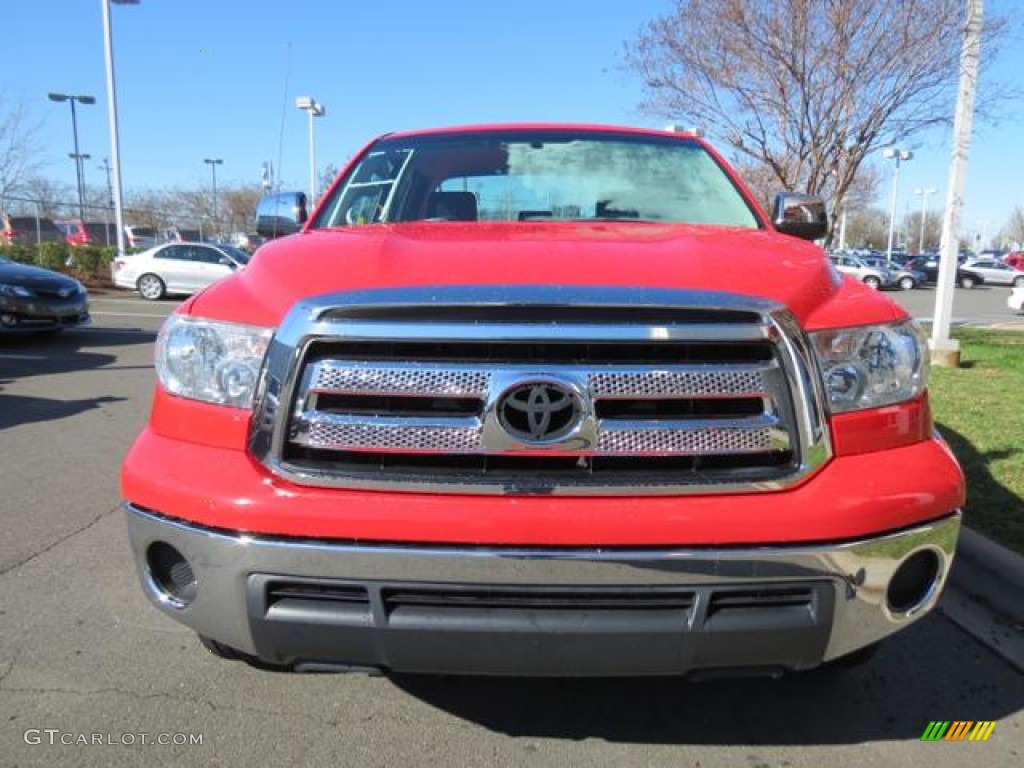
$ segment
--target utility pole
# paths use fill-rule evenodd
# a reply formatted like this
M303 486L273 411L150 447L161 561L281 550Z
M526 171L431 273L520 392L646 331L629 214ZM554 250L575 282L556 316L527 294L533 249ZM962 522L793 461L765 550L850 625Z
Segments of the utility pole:
M966 171L973 123L973 114L980 56L983 10L983 0L967 0L967 16L960 60L960 78L954 123L952 156L946 204L943 221L941 256L937 285L936 303L930 345L933 364L948 367L958 367L960 363L959 342L949 337L951 321Z

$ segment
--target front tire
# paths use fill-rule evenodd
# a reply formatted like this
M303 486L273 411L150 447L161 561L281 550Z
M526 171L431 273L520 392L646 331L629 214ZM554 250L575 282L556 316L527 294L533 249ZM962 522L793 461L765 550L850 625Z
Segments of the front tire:
M912 277L907 276L900 278L898 284L900 289L905 291L914 289L916 286L916 281Z
M869 287L875 290L879 290L881 283L880 279L874 276L869 275L863 279L863 283Z
M972 289L976 284L976 279L970 276L964 276L960 278L960 286L965 289Z
M1013 287L1020 287L1024 286L1024 276L1016 276L1013 281Z
M161 278L154 274L148 273L139 277L137 283L137 289L140 295L147 300L156 301L162 299L166 293L166 287Z

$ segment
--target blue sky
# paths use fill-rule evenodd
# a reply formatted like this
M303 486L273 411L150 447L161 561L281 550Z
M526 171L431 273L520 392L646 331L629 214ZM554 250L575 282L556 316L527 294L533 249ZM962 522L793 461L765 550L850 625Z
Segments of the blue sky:
M305 188L308 176L308 118L294 106L296 95L312 95L327 107L327 115L316 122L318 164L341 164L372 137L393 130L494 121L569 121L659 126L667 122L640 114L641 83L621 67L623 45L648 21L672 9L672 0L632 0L624 4L589 0L519 0L502 3L461 0L393 0L388 3L318 0L295 2L263 0L142 0L139 5L112 7L125 189L197 185L210 182L205 157L222 157L217 183L258 183L262 162L272 161L285 187ZM96 95L97 105L79 107L80 151L93 155L85 170L88 184L102 182L101 158L109 155L100 0L38 0L5 3L0 97L23 104L39 124L45 176L75 184L68 105L48 102L50 91ZM1014 206L1024 205L1024 144L1019 124L1024 112L1018 102L999 126L977 126L968 171L965 228L996 233ZM914 187L939 187L928 206L936 209L944 203L950 149L948 128L921 138L914 160L902 165L897 212L920 209ZM1018 36L997 61L996 75L1024 72L1024 46ZM891 166L886 166L879 204L888 207ZM1011 0L986 5L1013 7Z

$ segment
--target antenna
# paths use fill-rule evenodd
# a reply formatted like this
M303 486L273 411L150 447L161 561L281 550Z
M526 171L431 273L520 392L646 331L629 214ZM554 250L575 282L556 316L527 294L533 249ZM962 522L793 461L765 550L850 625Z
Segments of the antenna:
M279 140L277 164L277 180L278 186L277 191L280 191L280 180L282 176L283 147L286 113L288 108L290 83L290 75L292 60L292 44L289 40L287 44L286 75L284 83L284 87L279 134Z

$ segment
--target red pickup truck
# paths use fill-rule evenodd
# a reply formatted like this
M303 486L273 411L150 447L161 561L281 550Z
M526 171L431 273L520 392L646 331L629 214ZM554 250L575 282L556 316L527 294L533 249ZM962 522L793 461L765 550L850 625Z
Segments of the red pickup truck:
M769 218L723 159L697 136L662 131L575 125L500 125L390 134L373 141L352 159L299 232L261 246L247 270L220 281L184 303L162 328L156 346L157 385L150 421L123 461L122 480L129 532L144 590L159 609L192 628L215 654L294 669L542 675L775 674L860 655L933 608L949 573L960 524L964 477L934 429L928 403L926 341L907 314L883 295L837 273L813 241L827 231L820 198L780 194Z

